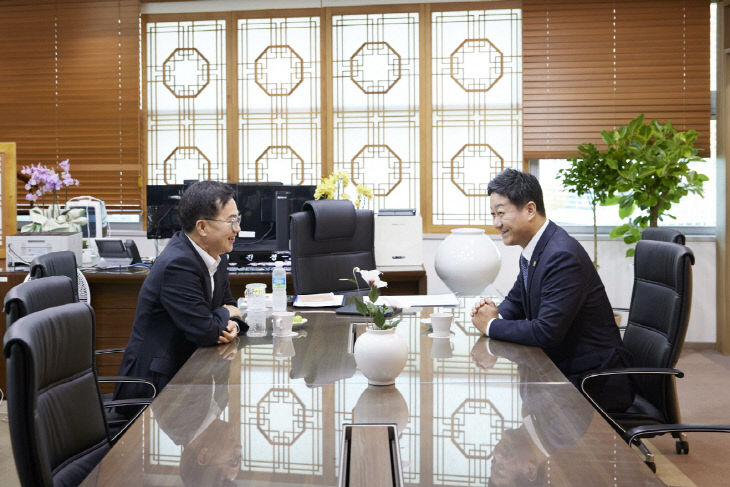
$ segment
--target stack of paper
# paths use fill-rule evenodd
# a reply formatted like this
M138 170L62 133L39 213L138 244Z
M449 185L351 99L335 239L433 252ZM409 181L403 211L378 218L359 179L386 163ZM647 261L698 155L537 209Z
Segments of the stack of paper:
M343 295L336 295L331 292L329 293L303 295L297 295L293 305L295 307L319 307L342 306L343 302Z

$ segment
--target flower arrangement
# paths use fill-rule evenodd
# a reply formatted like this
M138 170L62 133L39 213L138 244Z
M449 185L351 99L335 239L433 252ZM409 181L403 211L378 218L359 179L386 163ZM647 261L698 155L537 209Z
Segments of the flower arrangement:
M356 185L356 200L353 201L351 195L345 192L345 188L349 185L351 181L346 171L339 171L321 179L315 190L314 197L316 200L323 199L343 199L352 201L356 208L360 208L368 200L372 199L373 195L372 189L362 184Z
M361 270L357 267L353 267L353 279L343 279L357 284L357 272L361 277L369 285L368 301L366 302L358 296L353 296L348 299L350 303L354 302L359 313L364 316L372 318L375 326L381 330L385 330L396 327L400 323L401 319L386 321L386 316L392 314L395 309L385 304L376 304L380 297L379 288L386 287L388 282L380 280L381 271L375 270Z
M87 223L84 208L61 209L58 200L58 191L65 188L67 200L69 186L79 185L79 181L71 177L69 160L67 159L58 164L60 171L53 170L40 163L22 167L20 173L27 178L25 189L29 191L24 198L34 204L29 213L31 223L22 227L21 232L58 231L81 231L81 226ZM45 207L46 197L50 193L49 206ZM37 205L40 199L40 206Z

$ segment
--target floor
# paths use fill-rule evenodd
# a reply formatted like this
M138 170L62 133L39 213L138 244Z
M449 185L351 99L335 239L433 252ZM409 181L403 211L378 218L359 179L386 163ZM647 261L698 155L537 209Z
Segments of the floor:
M684 371L686 377L678 381L678 391L684 423L730 424L730 356L724 356L705 347L693 347L688 344L680 357L678 368ZM727 485L730 477L730 464L727 460L730 449L730 434L715 434L697 433L689 437L690 455L677 455L674 451L674 440L670 437L660 437L649 441L656 456L657 471L660 478L670 486L693 487ZM0 486L13 487L20 485L14 467L6 414L6 402L0 403Z

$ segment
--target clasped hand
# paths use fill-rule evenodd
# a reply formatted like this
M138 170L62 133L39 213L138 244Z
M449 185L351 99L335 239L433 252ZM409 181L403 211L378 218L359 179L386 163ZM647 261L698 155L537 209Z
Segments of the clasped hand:
M222 332L217 341L218 344L224 344L228 343L232 341L237 337L239 329L238 325L232 320L228 320L227 327ZM237 317L243 319L240 311L236 306L228 305L223 305L229 312L229 317Z
M473 307L471 313L471 318L474 325L482 334L486 334L486 329L490 320L494 318L498 318L499 314L496 304L490 299L482 297Z

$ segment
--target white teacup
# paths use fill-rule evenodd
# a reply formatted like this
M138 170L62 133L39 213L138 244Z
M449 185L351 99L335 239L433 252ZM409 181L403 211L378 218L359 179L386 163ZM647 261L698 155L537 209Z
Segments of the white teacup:
M430 317L434 337L449 337L451 324L453 320L453 315L448 313L432 313Z
M274 336L288 336L292 335L292 331L293 321L295 313L288 311L284 311L282 312L276 312L272 313L273 333Z
M276 337L274 340L274 355L276 360L282 360L293 357L295 355L295 351L292 339L292 337Z
M437 337L432 339L431 357L441 359L448 358L452 357L453 353L454 345L451 341L449 337L439 338Z

